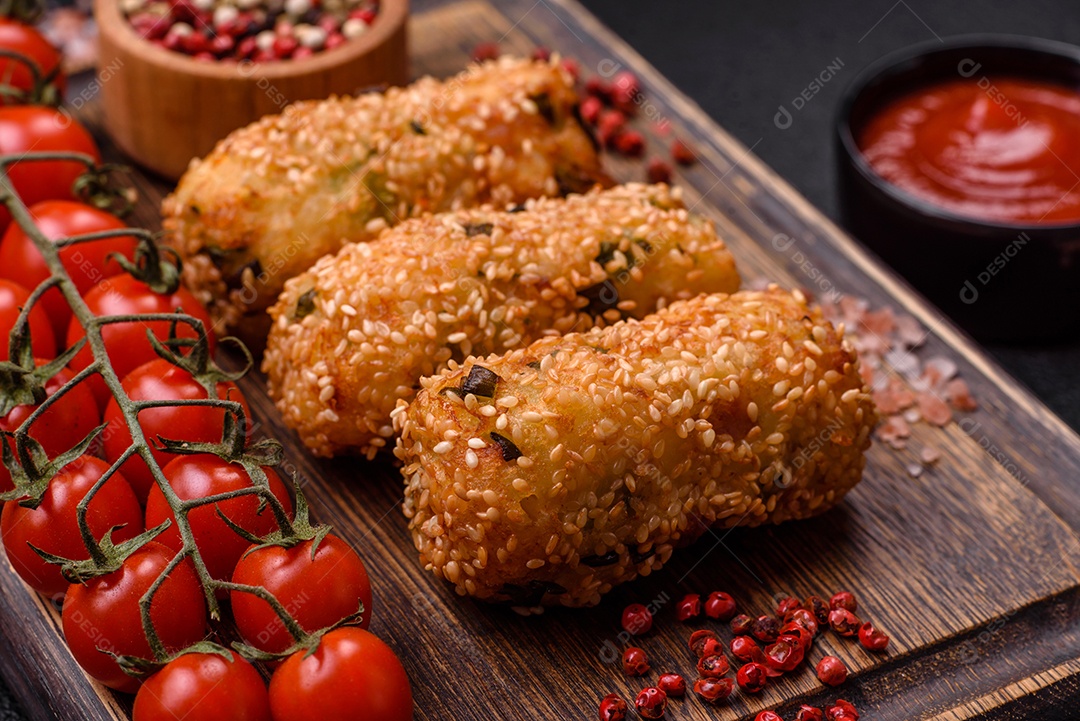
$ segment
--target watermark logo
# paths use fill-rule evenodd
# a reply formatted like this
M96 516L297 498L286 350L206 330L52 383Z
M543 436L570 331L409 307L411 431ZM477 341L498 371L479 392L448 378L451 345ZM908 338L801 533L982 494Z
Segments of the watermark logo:
M964 303L969 305L975 303L980 295L979 287L986 287L1019 253L1029 242L1030 238L1026 232L1022 232L1017 238L1009 243L998 255L994 257L984 270L979 272L974 279L979 283L978 287L970 279L966 279L959 291L960 300Z
M1005 116L1014 120L1018 127L1023 127L1029 122L1017 106L1013 104L1005 94L985 75L981 75L977 81L977 85L993 103L1001 109ZM957 64L957 72L961 77L971 79L981 70L982 65L970 58L964 58Z
M828 64L789 102L795 114L800 111L844 68L844 61L838 56ZM785 105L781 103L773 120L775 126L781 130L786 130L794 124L794 113Z

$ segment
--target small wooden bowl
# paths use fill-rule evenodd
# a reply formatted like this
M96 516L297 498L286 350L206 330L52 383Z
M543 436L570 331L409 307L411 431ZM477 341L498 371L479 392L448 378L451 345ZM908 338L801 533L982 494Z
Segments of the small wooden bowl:
M367 32L339 47L296 61L289 60L260 64L197 61L185 55L153 45L140 37L122 14L117 0L94 0L100 38L99 82L106 126L118 146L137 163L173 181L185 172L192 158L205 156L221 138L265 115L281 112L287 104L300 100L324 98L333 94L347 95L372 86L404 84L408 79L407 36L408 0L382 0L378 16Z

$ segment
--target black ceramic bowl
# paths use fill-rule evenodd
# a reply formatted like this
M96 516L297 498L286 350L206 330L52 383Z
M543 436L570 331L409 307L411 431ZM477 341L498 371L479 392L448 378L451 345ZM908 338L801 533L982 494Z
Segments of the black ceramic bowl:
M869 246L966 330L982 340L1027 341L1064 339L1080 335L1080 224L1029 224L980 221L934 205L894 186L875 173L855 143L865 123L886 104L904 94L943 80L1000 76L1041 79L1080 89L1080 47L1039 39L1001 35L975 35L917 45L885 57L861 73L846 91L836 125L843 222L861 242Z

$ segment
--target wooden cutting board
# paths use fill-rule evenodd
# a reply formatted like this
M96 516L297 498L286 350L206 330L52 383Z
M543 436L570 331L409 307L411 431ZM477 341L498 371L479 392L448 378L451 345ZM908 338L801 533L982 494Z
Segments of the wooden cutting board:
M766 707L789 711L801 701L818 705L841 696L857 704L865 719L1022 719L1080 698L1080 541L1080 438L888 271L832 224L573 0L461 0L454 2L415 2L411 31L412 72L447 76L462 70L476 42L496 39L505 51L529 52L539 43L578 59L588 75L622 66L642 78L648 114L691 142L703 161L678 174L692 205L715 220L747 279L766 278L788 286L819 287L822 278L841 292L913 314L930 332L924 354L954 358L982 408L943 429L919 424L912 445L930 444L944 451L941 461L915 479L905 469L913 457L874 444L863 482L841 507L817 519L771 528L718 532L679 552L664 571L614 591L598 609L549 611L540 617L522 618L510 610L461 599L419 567L400 507L401 480L390 462L312 459L279 422L257 373L242 383L263 430L286 443L289 468L302 478L318 515L356 546L368 563L376 596L372 628L399 653L413 681L418 720L487 721L493 719L591 719L601 696L614 690L630 698L644 685L625 678L611 662L622 647L617 620L625 603L668 601L653 632L639 642L649 651L655 670L694 674L685 643L689 628L673 621L671 606L685 592L729 591L750 611L772 610L777 595L825 594L841 587L856 591L866 615L893 636L889 653L878 657L830 634L819 638L811 659L832 652L847 661L853 676L840 690L824 690L807 667L770 686L758 697L739 696L726 710L707 709L694 698L670 703L669 719L749 718ZM32 719L126 719L131 699L116 697L85 678L62 643L56 609L29 591L5 564L0 569L0 668ZM157 206L167 186L136 173L141 198L134 222L157 228ZM608 167L619 180L644 180L643 164L611 158ZM92 100L79 111L91 126L100 127L99 111ZM651 134L650 147L663 148L671 141Z

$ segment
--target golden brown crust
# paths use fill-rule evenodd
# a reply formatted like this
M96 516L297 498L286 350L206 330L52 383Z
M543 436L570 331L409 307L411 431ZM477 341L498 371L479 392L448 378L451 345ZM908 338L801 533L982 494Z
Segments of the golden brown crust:
M517 348L548 334L582 330L628 317L641 317L670 301L709 291L735 291L740 284L733 258L710 222L686 211L677 192L662 185L633 184L560 199L537 199L509 212L488 207L429 216L404 222L370 243L349 245L290 282L271 312L273 323L264 360L269 390L284 418L314 453L325 455L356 450L372 457L393 436L389 416L399 399L411 399L421 377L440 371L450 359Z
M394 424L401 435L396 449L407 484L405 510L422 563L463 595L518 604L591 605L615 585L661 568L675 547L689 542L711 527L760 524L810 516L830 508L860 480L875 414L869 391L859 377L854 350L800 295L776 290L705 296L676 303L642 320L541 341L505 355L471 360L424 380L415 401L395 409ZM462 384L477 365L499 376L491 398L462 392Z
M185 280L218 319L233 327L247 315L259 316L276 298L286 280L307 269L319 257L338 250L345 242L370 240L389 225L429 212L469 207L488 202L503 204L539 196L586 190L597 183L606 183L593 142L576 117L577 99L570 77L556 64L505 58L471 68L445 82L426 77L407 87L355 97L296 103L228 136L203 161L195 161L162 207L167 240L185 259Z

